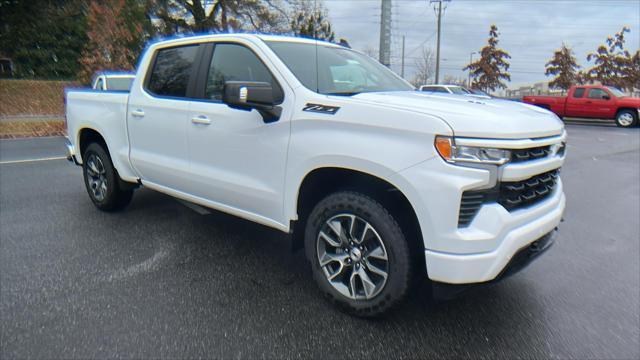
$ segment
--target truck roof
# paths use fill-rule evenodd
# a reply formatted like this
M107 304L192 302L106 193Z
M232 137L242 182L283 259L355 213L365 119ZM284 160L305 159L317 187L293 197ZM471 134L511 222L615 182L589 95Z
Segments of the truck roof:
M301 37L278 35L257 34L243 33L228 33L224 34L211 34L201 35L185 36L163 39L154 43L153 46L160 46L168 44L179 44L205 41L209 40L233 38L244 39L256 39L264 41L271 41L292 42L299 43L316 44L324 46L341 47L341 45L325 41Z

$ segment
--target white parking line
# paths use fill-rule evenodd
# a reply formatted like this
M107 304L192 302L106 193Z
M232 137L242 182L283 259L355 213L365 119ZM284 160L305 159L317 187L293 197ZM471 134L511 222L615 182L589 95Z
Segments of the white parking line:
M0 165L10 164L25 163L35 162L46 161L57 160L66 159L66 157L62 156L64 157L54 157L35 159L16 160L8 161L0 161Z

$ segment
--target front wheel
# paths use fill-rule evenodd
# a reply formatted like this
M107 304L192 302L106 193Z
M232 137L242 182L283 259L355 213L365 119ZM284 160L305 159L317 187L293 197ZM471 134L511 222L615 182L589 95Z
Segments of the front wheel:
M350 313L359 316L369 317L379 315L387 311L403 299L408 291L411 274L411 259L408 244L399 225L393 217L380 203L365 195L355 192L344 191L329 195L315 206L308 219L305 234L305 245L307 257L311 263L313 275L320 288L331 301Z
M130 203L133 193L133 189L122 189L120 183L119 177L115 169L107 152L100 144L93 143L88 146L83 155L83 172L86 189L92 201L97 208L104 211L116 211L124 208Z
M622 110L617 114L616 118L616 122L617 126L622 127L629 128L627 127L632 127L638 124L638 114L636 111L628 110Z

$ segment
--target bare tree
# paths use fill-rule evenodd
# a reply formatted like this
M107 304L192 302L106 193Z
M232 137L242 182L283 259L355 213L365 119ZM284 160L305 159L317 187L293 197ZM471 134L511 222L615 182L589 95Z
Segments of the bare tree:
M361 50L363 53L376 60L378 60L379 50L376 48L370 45L369 45L362 50Z
M300 36L333 42L335 39L335 33L333 32L331 23L328 18L328 11L322 1L299 1L290 1L293 8L289 17L291 18L290 24L293 35Z
M149 0L151 13L160 23L160 31L165 34L209 32L230 32L247 30L278 33L289 32L290 28L287 14L279 0L267 0L263 1L255 0Z
M443 83L446 84L451 85L455 85L467 87L467 79L464 77L457 77L450 75L445 75L444 78Z
M430 83L435 74L435 57L432 49L427 47L423 47L418 58L415 62L416 71L411 81L412 84L417 87Z

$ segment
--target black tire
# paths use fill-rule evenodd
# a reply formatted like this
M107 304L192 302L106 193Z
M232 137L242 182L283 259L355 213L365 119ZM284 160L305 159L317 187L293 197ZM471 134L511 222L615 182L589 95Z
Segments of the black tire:
M638 125L638 115L637 111L625 109L620 111L616 115L615 121L617 126L625 128L633 127Z
M131 201L133 194L133 189L122 189L121 181L112 163L110 156L104 147L97 143L90 143L83 154L83 172L85 185L90 198L96 207L103 211L111 212L120 210L126 207ZM107 190L97 190L98 186L102 189L102 183Z
M356 192L343 191L331 194L318 203L309 216L305 231L305 251L312 268L313 275L321 290L331 302L350 314L363 317L372 317L381 315L403 300L409 290L412 270L412 264L409 247L402 230L391 214L379 203L370 197ZM343 256L347 255L349 259L329 263L321 266L319 256L321 244L320 231L330 229L328 221L342 216L353 216L359 224L351 226L352 234L345 234L346 238L354 239L356 238L365 239L360 247L362 258L354 262L353 257L353 249L337 254ZM365 295L365 282L361 276L352 274L358 269L364 271L368 270L369 280L383 280L370 268L374 262L376 267L385 269L387 273L384 284L376 286L377 292ZM344 280L344 291L357 297L353 298L341 293L328 279L329 264L336 264L348 279L339 279L334 284ZM377 246L385 250L388 261L376 259L372 254ZM360 279L360 287L355 286L366 298L357 298L358 291L352 291L354 278ZM365 222L375 230L358 230L354 228L366 229ZM346 263L348 260L352 264L350 269ZM334 250L339 251L338 247L333 247ZM376 245L382 242L382 246Z

